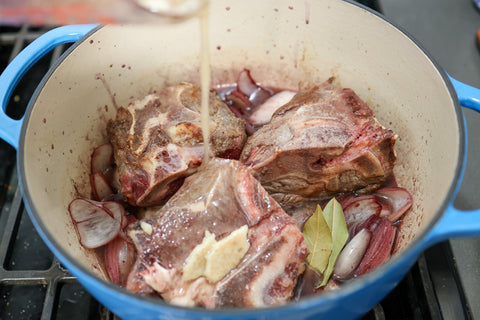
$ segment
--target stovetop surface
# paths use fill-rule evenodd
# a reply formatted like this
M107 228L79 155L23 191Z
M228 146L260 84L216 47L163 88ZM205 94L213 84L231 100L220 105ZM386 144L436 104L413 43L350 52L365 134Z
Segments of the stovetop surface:
M37 235L24 209L17 186L14 150L2 141L0 148L0 260L3 264L0 269L0 319L69 319L111 319L115 317L87 293L59 264ZM480 237L443 242L426 251L406 277L393 292L362 319L480 319L480 301L476 298L480 292ZM475 10L470 0L401 0L381 0L379 7L375 0L358 0L365 4L374 6L420 41L424 46L448 73L460 80L480 88L480 57L475 40L475 34L480 25L480 13ZM480 177L480 171L474 163L480 158L480 151L477 146L480 133L480 117L476 112L465 110L469 135L468 162L465 177L455 204L458 208L467 210L480 208L477 185ZM42 74L48 69L50 62L66 48L61 48L44 58L40 72L28 75L29 80L20 84L27 91L15 93L9 107L11 115L26 104ZM44 33L48 28L18 30L0 27L0 33L28 31L28 36L34 38L34 32ZM11 50L0 47L0 71L4 68Z
M480 89L480 53L476 38L477 31L480 27L480 11L475 7L472 0L381 0L381 4L384 14L422 43L424 47L447 72L456 79L476 87ZM467 124L468 138L468 155L465 175L458 195L454 203L457 208L464 210L471 210L480 208L480 168L478 164L480 159L480 116L477 112L463 108ZM480 237L456 239L450 241L458 272L474 319L480 319Z

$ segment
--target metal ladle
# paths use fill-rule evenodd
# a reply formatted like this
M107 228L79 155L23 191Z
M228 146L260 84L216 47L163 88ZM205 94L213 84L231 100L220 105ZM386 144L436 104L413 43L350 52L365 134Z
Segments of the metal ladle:
M167 17L178 18L187 18L198 14L201 10L205 8L208 0L133 0L136 4L142 8L151 12L157 14Z
M41 26L48 25L55 26L73 24L88 24L92 23L109 24L123 24L127 23L142 24L156 24L168 21L182 20L198 14L206 5L208 0L94 0L3 0L0 9L0 21L5 25L20 25L24 24Z

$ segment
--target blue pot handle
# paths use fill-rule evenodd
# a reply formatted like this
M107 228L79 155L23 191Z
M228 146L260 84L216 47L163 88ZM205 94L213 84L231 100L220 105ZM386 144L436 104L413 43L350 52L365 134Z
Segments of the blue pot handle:
M480 112L480 89L470 86L459 81L451 77L450 76L450 80L453 85L458 97L460 104L463 106L479 112Z
M18 148L20 134L23 118L16 120L9 117L5 112L8 102L15 88L21 79L25 74L39 59L59 45L77 41L98 25L90 24L88 25L75 25L58 27L47 32L35 40L19 53L7 67L0 76L0 101L1 105L0 112L0 138L7 142L16 149Z
M455 208L452 200L445 211L444 215L437 223L428 235L427 245L430 245L446 239L457 237L461 237L480 236L480 209L468 211L463 211ZM480 112L480 89L467 85L451 77L449 78L457 94L459 102L463 106L471 109ZM459 188L461 179L459 181L457 188Z

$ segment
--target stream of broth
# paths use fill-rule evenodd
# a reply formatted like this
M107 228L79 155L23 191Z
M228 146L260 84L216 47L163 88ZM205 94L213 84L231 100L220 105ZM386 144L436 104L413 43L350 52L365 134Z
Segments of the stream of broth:
M200 24L200 76L201 98L201 126L204 145L204 156L202 165L206 165L210 159L209 108L209 95L211 78L210 63L208 26L209 6L209 0L135 0L141 7L153 13L157 13L163 21L166 17L170 17L184 19L194 18L198 17Z
M211 77L209 48L208 25L209 2L206 0L205 6L201 11L199 16L200 20L201 42L200 65L201 96L201 125L204 144L204 156L202 165L206 165L208 162L210 157L209 128L209 94Z

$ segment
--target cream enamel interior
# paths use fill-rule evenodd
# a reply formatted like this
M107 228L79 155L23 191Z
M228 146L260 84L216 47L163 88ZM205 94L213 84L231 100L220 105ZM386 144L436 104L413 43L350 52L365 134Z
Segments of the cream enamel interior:
M459 150L459 131L452 99L439 72L419 48L406 36L375 15L350 4L335 0L283 1L212 1L210 17L210 44L213 84L234 82L239 70L249 67L254 78L264 85L296 89L304 88L323 81L333 75L341 86L352 88L372 107L381 123L393 129L399 136L396 148L399 160L395 171L399 184L413 192L414 204L401 229L398 246L403 249L436 215L453 182ZM94 147L105 141L105 122L115 115L115 106L125 106L133 99L142 97L150 91L181 81L199 81L199 20L193 19L183 23L142 26L105 26L94 33L71 52L52 74L37 97L30 115L24 143L24 172L30 198L54 242L88 269L103 273L92 254L80 246L67 211L68 203L78 195L89 196L88 178L90 155Z

